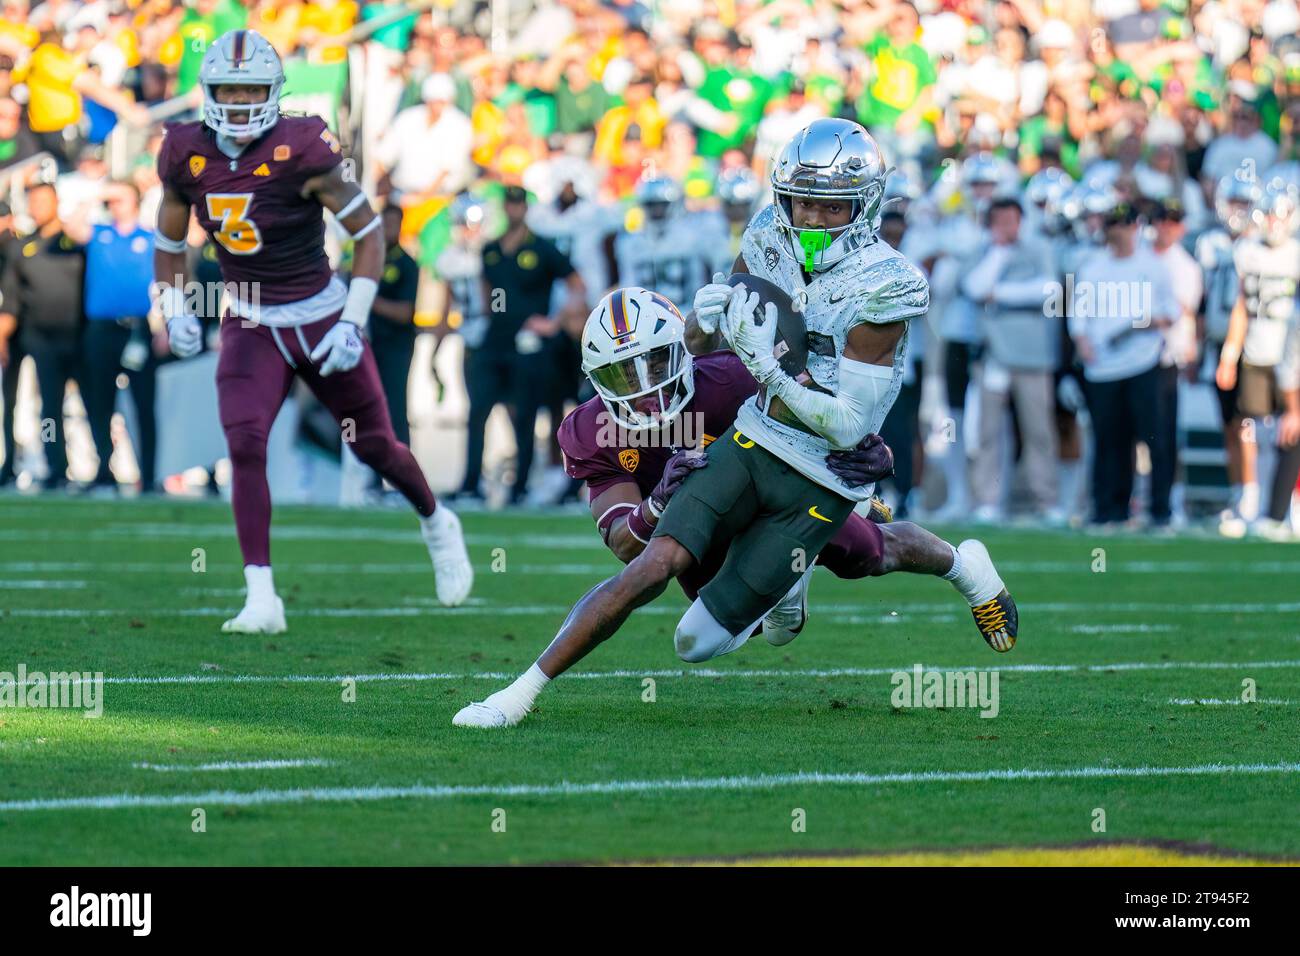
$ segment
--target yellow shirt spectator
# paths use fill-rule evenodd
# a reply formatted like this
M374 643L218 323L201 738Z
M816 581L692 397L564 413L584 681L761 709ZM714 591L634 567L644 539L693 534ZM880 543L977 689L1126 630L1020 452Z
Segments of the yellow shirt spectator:
M296 46L301 25L305 4L298 2L275 2L275 0L265 0L251 11L247 28L255 30L265 37L282 57L287 56Z
M7 19L0 21L0 51L16 58L24 50L32 50L40 43L40 34L38 30L27 23L13 22Z
M44 43L36 49L27 65L26 80L30 95L29 116L31 129L38 133L53 132L77 123L82 115L82 98L73 85L86 68L84 58L66 51L54 44Z
M642 141L648 150L661 146L663 131L667 121L654 98L650 97L635 106L624 105L612 108L606 112L597 125L593 159L611 165L619 165L623 163L622 149L628 128L634 124L640 127Z
M325 0L321 2L304 4L299 26L303 32L314 31L318 37L318 42L337 38L341 41L351 30L357 19L358 7L354 0ZM320 51L320 63L338 63L346 59L346 47L343 42L325 45Z
M475 103L470 115L474 146L470 156L477 165L489 167L505 135L505 114L503 110L490 101L485 100Z

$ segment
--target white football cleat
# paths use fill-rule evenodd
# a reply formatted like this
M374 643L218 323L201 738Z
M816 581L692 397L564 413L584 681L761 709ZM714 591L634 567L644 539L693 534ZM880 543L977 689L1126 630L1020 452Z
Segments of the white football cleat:
M452 722L454 726L464 727L491 728L507 727L513 725L501 709L485 701L471 703L460 710L454 717Z
M473 571L465 545L460 523L455 514L440 502L432 515L421 519L421 534L428 548L435 572L436 591L439 602L445 606L452 607L462 604L470 594L473 582Z
M813 567L810 567L791 588L779 604L764 617L762 623L762 632L765 639L772 646L784 646L791 642L799 635L806 624L808 616L807 596Z
M222 626L222 633L267 634L278 634L286 631L287 627L283 602L277 595L272 602L263 601L247 603L236 617L224 622Z

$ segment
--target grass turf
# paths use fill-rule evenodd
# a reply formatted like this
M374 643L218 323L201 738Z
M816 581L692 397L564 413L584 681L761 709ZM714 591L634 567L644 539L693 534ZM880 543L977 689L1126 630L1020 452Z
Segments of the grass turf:
M471 607L437 608L427 556L409 514L280 507L272 547L291 630L276 637L222 636L218 627L243 601L238 556L228 510L221 504L8 499L0 507L0 671L102 671L107 678L197 675L207 683L108 683L99 720L68 710L0 709L0 858L6 864L416 864L626 860L1176 841L1265 856L1299 857L1300 605L1295 586L1300 550L1266 543L981 530L1021 608L1021 641L1010 655L995 655L981 641L962 602L944 581L900 575L857 582L815 575L811 624L793 644L777 650L758 640L700 670L676 661L670 636L685 599L671 590L583 663L580 672L627 672L626 676L557 681L525 724L501 733L451 728L458 707L526 667L551 637L573 601L616 567L584 516L470 515L464 518L478 577ZM985 720L976 709L894 709L890 673L813 676L821 668L907 669L919 661L932 668L1080 664L1080 669L1001 671L999 716ZM15 809L13 803L119 795L171 798L165 805ZM1210 765L1294 765L1279 772L1109 776L1104 768L1203 768ZM234 676L441 675L433 679L359 679L350 703L340 682L285 680L239 683ZM237 770L144 769L259 760L317 760L312 766ZM857 782L734 781L729 778L802 773L870 775ZM981 771L1081 769L1101 776L981 779ZM1177 705L1171 699L1238 699L1248 677L1261 698L1290 704ZM597 792L568 792L557 784L610 784ZM927 771L947 774L935 780L878 777ZM653 700L647 703L644 673L659 671ZM207 832L192 832L193 810L205 810ZM399 794L374 800L376 787L399 787ZM1185 662L1222 662L1230 667L1187 668Z

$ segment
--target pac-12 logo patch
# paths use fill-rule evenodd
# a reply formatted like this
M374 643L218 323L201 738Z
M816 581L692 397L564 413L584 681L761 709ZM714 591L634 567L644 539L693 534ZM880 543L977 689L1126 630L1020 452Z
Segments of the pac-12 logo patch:
M779 262L779 254L777 250L772 247L765 247L764 252L765 262L769 270L774 270L777 266Z
M189 169L193 178L198 178L205 168L206 164L206 158L199 155L191 155L188 162Z
M278 161L285 161L289 159L291 155L291 147L286 144L276 145L273 151L273 160Z
M630 448L619 452L618 459L621 466L628 472L633 472L638 468L640 455L638 449Z

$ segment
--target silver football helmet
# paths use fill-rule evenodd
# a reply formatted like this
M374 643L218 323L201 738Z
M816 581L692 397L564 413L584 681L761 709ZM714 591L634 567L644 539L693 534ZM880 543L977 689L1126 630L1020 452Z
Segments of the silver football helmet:
M761 191L758 179L747 166L729 168L718 175L715 189L729 221L748 220Z
M271 129L279 120L279 99L285 79L280 58L268 40L255 31L239 29L226 32L208 47L200 66L199 81L204 97L204 122L218 133L236 139L256 138ZM267 90L265 101L249 104L219 103L215 95L217 87L227 85L264 86ZM231 118L234 114L248 114L245 123L234 123Z
M584 327L581 344L582 368L616 424L632 432L663 428L672 422L691 400L694 390L692 358L685 345L686 323L677 307L663 295L636 286L608 292L591 312Z
M1045 209L1051 206L1059 206L1074 185L1074 180L1063 170L1057 167L1048 167L1038 171L1026 182L1025 197L1031 204Z
M858 249L875 240L878 229L888 170L878 145L860 124L841 118L821 118L794 136L781 152L773 165L771 177L777 226L789 241L779 246L782 253L798 261L808 272L828 270ZM800 229L794 224L794 201L798 198L851 202L851 219L845 226L821 229Z
M676 181L667 176L653 175L644 178L638 182L634 195L635 202L644 212L645 228L662 230L670 219L680 211L683 198L682 188Z
M1078 240L1099 245L1106 241L1102 217L1120 205L1121 199L1115 189L1105 182L1085 180L1077 184L1060 204L1061 214L1071 225Z
M1261 197L1256 201L1251 218L1259 234L1269 245L1279 245L1294 236L1300 228L1300 193L1295 186L1279 178L1270 182L1263 188Z
M1215 213L1221 225L1234 237L1241 235L1250 226L1253 208L1263 196L1263 191L1254 178L1242 179L1230 173L1221 178L1216 187L1214 198Z

